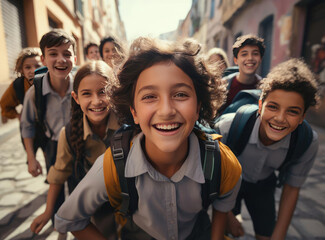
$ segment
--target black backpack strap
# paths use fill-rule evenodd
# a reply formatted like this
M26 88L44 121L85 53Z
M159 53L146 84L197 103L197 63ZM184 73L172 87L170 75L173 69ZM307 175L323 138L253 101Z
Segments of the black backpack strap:
M226 144L233 152L237 157L241 154L245 147L248 141L257 118L257 114L258 106L256 105L244 105L237 110L228 133L228 137L226 143Z
M125 167L126 161L130 148L130 141L133 135L133 130L124 125L121 129L117 130L117 131L113 136L111 142L111 148L112 154L116 168L119 179L121 189L122 201L121 206L119 211L125 216L128 215L132 215L138 206L137 201L138 203L137 191L135 187L135 178L126 179L125 174Z
M71 151L73 156L76 156L74 149L72 148L71 141L71 125L70 120L65 126L65 130L66 140L69 147Z
M43 129L44 133L46 132L46 126L45 128L44 118L46 110L46 97L42 95L43 77L44 75L39 76L35 77L34 81L35 93L35 106L36 106L38 122L40 123Z
M22 76L17 78L16 78L13 83L13 87L15 91L17 97L20 103L23 104L24 100L25 93L24 88L24 77Z
M293 164L295 160L299 159L309 147L313 139L313 132L311 127L305 119L296 129L296 130L291 133L289 148L286 156L284 161L279 168L278 167L279 172L277 180L277 187L282 187L283 184L286 178L286 174L289 167Z
M46 96L43 96L42 91L43 79L44 73L43 75L39 75L35 76L34 80L35 96L36 117L35 120L35 128L34 149L35 153L36 151L40 146L44 152L46 146L49 139L51 139L46 136L46 128L44 119L46 110ZM52 137L53 133L49 128L50 132L50 134Z
M210 204L218 197L220 192L221 174L221 158L219 145L218 140L203 140L199 138L200 149L201 155L201 161L203 172L204 172L205 182L202 186L201 197L202 195L202 205L204 209L207 209Z

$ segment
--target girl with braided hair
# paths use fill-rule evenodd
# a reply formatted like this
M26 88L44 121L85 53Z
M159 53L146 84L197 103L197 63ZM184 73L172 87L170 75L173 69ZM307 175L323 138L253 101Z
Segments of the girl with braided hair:
M110 139L113 134L119 127L116 115L111 111L105 89L106 83L116 81L114 72L105 62L99 60L89 62L82 66L76 74L73 85L73 90L71 94L73 98L71 102L72 106L72 116L70 122L61 130L58 145L57 158L55 164L50 169L46 180L50 183L47 199L46 210L31 223L31 230L36 233L40 232L44 226L49 220L53 214L55 200L65 181L68 181L70 194L98 157L103 154L110 144ZM94 224L100 229L105 236L115 238L115 229L114 218L112 210L108 204L104 204L94 215L92 219ZM105 223L106 228L100 227L100 223Z

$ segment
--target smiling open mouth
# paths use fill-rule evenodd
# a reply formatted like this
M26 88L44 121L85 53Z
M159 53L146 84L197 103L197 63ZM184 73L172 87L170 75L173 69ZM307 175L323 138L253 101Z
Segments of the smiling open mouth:
M58 70L65 70L69 67L54 67Z
M277 130L281 130L279 131L286 129L286 127L282 127L274 125L270 123L269 122L269 126L274 129Z
M158 124L154 125L154 128L158 129L156 130L165 131L173 131L178 129L181 125L180 123L174 123L172 124Z
M95 112L100 112L105 110L107 108L94 108L96 109L93 108L88 110Z

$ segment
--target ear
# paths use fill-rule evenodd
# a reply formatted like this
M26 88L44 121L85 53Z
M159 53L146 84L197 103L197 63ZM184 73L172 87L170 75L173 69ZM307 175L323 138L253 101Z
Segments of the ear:
M306 111L301 118L300 122L298 123L301 124L305 118L306 114Z
M130 105L130 110L134 120L135 124L139 124L138 118L137 115L135 108L134 110Z
M77 58L75 54L74 59L74 64L75 66L77 62Z
M262 105L263 104L261 99L260 101L259 99L258 103L259 105L258 114L261 115Z
M237 59L238 58L234 57L234 62L237 66L238 64Z
M79 101L78 100L78 95L73 91L72 90L71 94L73 98L78 105L80 105Z
M46 67L45 59L44 55L41 55L41 61L44 67L45 65Z

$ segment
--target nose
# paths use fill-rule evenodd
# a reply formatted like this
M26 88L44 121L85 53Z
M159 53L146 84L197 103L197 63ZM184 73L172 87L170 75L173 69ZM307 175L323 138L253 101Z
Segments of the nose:
M176 113L176 110L173 102L170 98L166 97L164 97L160 100L158 109L157 114L163 117L167 117L172 116Z
M95 94L94 93L94 97L92 99L93 104L101 104L103 101L101 97Z
M285 111L279 111L276 115L274 119L278 122L283 122L285 119Z
M62 55L64 54L59 54L58 57L59 58L58 61L66 62L66 58Z

